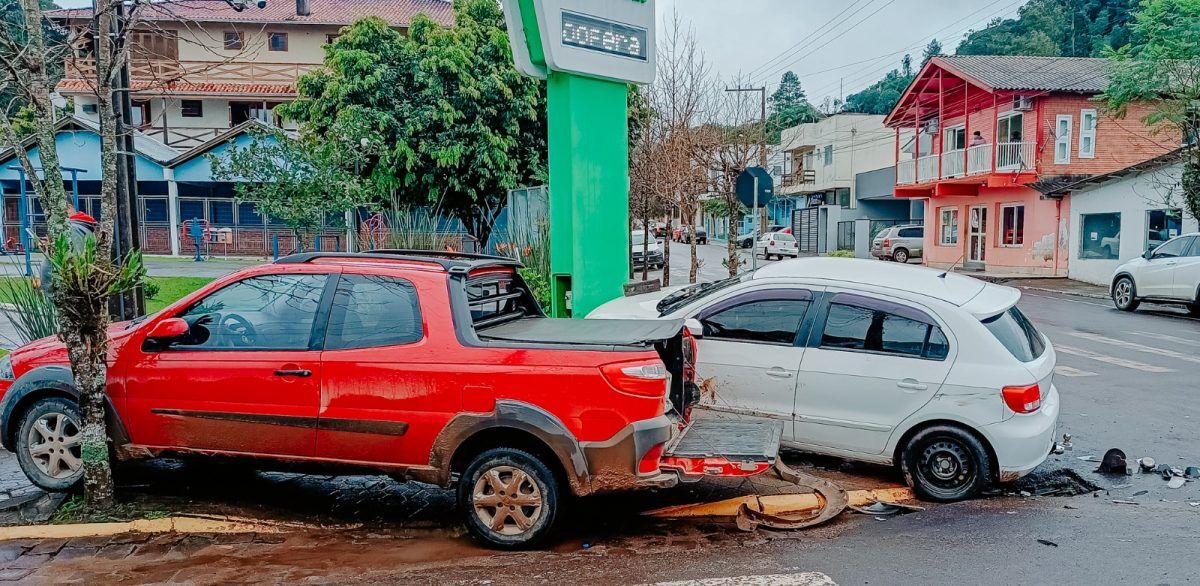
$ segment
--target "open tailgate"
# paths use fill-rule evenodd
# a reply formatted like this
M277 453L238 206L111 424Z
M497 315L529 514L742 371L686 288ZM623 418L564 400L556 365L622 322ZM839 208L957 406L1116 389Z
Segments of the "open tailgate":
M682 480L694 480L704 476L738 477L753 476L767 471L774 467L779 452L784 423L776 421L750 421L726 419L701 419L690 422L666 448L660 463L660 468L677 472Z

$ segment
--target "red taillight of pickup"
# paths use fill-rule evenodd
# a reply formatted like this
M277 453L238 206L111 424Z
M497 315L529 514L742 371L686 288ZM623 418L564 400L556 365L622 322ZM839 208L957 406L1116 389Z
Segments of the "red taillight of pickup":
M670 377L669 372L663 363L658 360L645 360L614 363L601 366L600 370L608 382L619 391L636 396L655 398L662 398L667 394Z
M1016 413L1023 414L1033 413L1041 407L1041 396L1039 384L1035 384L1024 386L1009 386L1002 389L1003 398L1007 406Z

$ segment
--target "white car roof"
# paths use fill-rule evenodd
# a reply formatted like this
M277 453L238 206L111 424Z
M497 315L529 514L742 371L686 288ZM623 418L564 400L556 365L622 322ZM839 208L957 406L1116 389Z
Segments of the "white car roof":
M978 279L949 271L864 259L825 257L810 257L774 263L757 270L753 279L781 278L819 279L894 289L934 298L962 308L981 319L995 315L1016 304L1020 297L1020 292L1014 288L988 283Z

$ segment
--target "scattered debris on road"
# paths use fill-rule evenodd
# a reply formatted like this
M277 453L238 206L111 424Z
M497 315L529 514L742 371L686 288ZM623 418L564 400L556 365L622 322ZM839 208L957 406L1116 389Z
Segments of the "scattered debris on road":
M1139 503L1135 501L1122 499L1112 499L1113 504L1119 504L1138 505Z
M1181 477L1172 477L1168 482L1167 486L1171 489L1176 489L1180 488L1185 485L1186 480Z
M1041 544L1048 546L1055 547L1059 547L1059 545L1055 542L1044 539L1037 539L1036 541Z
M1096 471L1100 473L1119 474L1125 474L1128 472L1127 459L1125 454L1121 449L1113 448L1106 452L1101 461L1100 465Z

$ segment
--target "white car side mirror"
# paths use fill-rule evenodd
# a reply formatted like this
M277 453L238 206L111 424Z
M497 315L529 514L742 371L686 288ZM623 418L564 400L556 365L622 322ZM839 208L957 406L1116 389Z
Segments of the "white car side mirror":
M703 326L699 320L694 318L685 319L685 327L693 337L698 339L703 336Z

